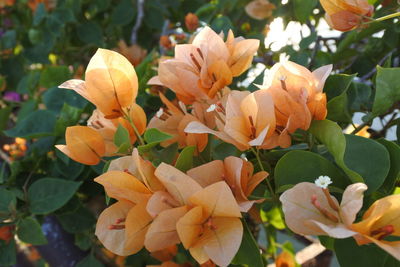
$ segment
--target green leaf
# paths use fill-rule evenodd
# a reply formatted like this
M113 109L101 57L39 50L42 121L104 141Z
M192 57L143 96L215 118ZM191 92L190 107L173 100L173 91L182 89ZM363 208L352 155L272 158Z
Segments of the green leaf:
M145 133L144 134L144 139L148 144L153 143L159 143L167 140L172 138L172 136L163 132L162 132L155 128L150 128L152 129L147 129Z
M0 241L0 266L11 266L15 264L16 264L16 250L17 252L15 241L13 238L8 244L3 241Z
M81 109L85 107L87 105L88 101L75 92L71 90L62 89L57 87L47 89L43 95L43 101L47 108L48 109L56 112L60 112L66 102L69 106L75 107Z
M251 233L250 229L249 228L244 220L242 220L243 226L243 236L241 244L239 249L237 253L232 262L234 264L243 264L247 266L256 267L264 267L265 265L262 258L256 241Z
M334 246L337 258L341 267L384 267L385 259L389 256L385 251L373 244L359 246L352 237L345 239L335 239Z
M30 211L34 214L47 214L56 210L62 207L75 193L81 184L81 182L75 182L54 178L42 178L34 183L29 187L28 194L29 201L30 207Z
M56 121L56 117L55 114L47 110L38 110L29 114L25 118L20 121L18 121L15 127L11 129L3 132L8 136L11 137L34 138L52 135Z
M61 214L58 214L57 217L62 226L67 232L72 233L78 233L92 228L96 221L96 220L92 213L87 209L80 204L78 208L75 210Z
M92 245L92 239L91 241L92 236L91 236L86 233L79 233L75 234L75 242L74 242L76 246L77 246L82 250L88 250Z
M69 79L70 79L71 75L69 68L66 66L47 66L41 73L40 78L39 85L43 87L48 88L54 87L59 85L65 81Z
M261 218L264 223L267 223L275 227L276 229L281 230L285 229L286 227L280 211L278 207L276 206L273 207L273 208L267 211L265 211L262 209L261 208L260 214Z
M345 122L350 123L352 120L348 107L348 98L347 91L355 75L338 74L330 76L325 87L327 92L330 92L331 95L338 94L338 95L330 99L327 105L328 113L327 118L334 121L339 122Z
M104 265L100 262L91 254L87 256L75 265L77 266L75 267L103 267Z
M66 103L64 103L59 114L58 119L56 123L55 130L55 135L58 136L63 136L65 135L65 131L68 126L73 126L77 124L81 117L82 111L84 110L69 105Z
M372 110L372 114L374 117L383 114L389 110L392 106L400 100L400 68L384 68L377 66L376 86L376 90L375 97Z
M371 193L377 190L383 183L390 169L390 158L389 153L385 147L374 140L354 135L345 135L346 141L346 148L344 156L344 163L363 177L365 183L368 187L367 193Z
M325 145L334 158L336 162L348 176L353 183L364 182L362 176L352 170L348 168L344 160L345 153L346 147L346 140L341 128L334 122L327 120L314 120L308 131L315 136L319 141Z
M40 225L37 221L37 220L32 217L27 217L23 219L17 224L17 234L19 239L24 242L29 244L36 245L43 245L47 243L47 240L43 233Z
M111 15L111 23L115 25L118 25L123 26L129 24L133 19L135 15L136 11L133 5L132 1L128 0L122 0L124 1L120 1L118 5L116 6Z
M16 199L14 194L8 190L4 189L5 188L0 188L0 219L4 217L7 217L9 213L15 210L16 203Z
M185 172L193 167L193 157L196 147L194 146L187 146L189 147L185 147L179 155L175 165L175 167L183 172Z
M77 35L80 40L85 43L89 44L93 44L97 46L102 46L103 42L103 35L101 27L93 21L89 21L79 24L77 28Z
M13 107L9 106L0 109L0 132L2 132L7 126L7 125L12 108Z
M294 13L297 20L303 23L305 23L312 14L313 9L315 8L318 2L318 0L294 0Z
M314 183L315 179L322 175L327 175L332 179L333 183L332 185L343 189L348 185L350 181L342 173L333 163L321 156L315 153L307 151L291 151L283 156L277 163L274 174L277 188L279 188L285 185L295 185L301 182L309 182Z
M73 160L68 158L67 162L65 162L59 158L57 156L57 159L54 166L57 173L61 175L63 177L69 180L74 180L79 177L79 176L82 172L84 169L84 165L77 162Z
M225 16L221 16L216 18L212 21L211 27L215 32L219 32L223 31L226 35L230 29L234 29L234 26L231 21L229 17Z
M33 19L33 24L34 26L38 26L44 18L46 15L46 9L44 3L40 3L37 7L34 14Z
M119 147L125 144L130 144L130 136L128 130L120 124L119 124L116 132L114 136L114 144L118 147Z
M377 140L380 144L384 145L388 151L390 155L390 169L388 174L383 184L379 190L385 193L386 194L391 194L395 186L396 182L400 176L400 146L395 143L382 138L378 140Z

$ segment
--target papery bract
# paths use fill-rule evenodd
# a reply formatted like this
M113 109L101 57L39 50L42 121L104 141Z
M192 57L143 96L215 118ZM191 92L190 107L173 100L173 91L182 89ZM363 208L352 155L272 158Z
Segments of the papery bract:
M322 188L308 182L302 182L287 190L281 195L280 200L282 203L282 208L285 215L285 221L288 227L294 232L303 235L328 235L335 238L345 238L353 236L356 233L350 229L350 225L354 222L356 215L362 206L363 200L363 193L367 188L366 184L360 183L353 184L347 187L343 195L340 206L334 197L324 192Z
M384 238L391 237L400 237L400 195L393 195L382 198L374 202L364 214L361 221L352 225L351 229L359 233L354 237L359 245L367 244L372 242L374 243L389 253L398 260L400 260L400 241L390 241Z
M101 157L105 155L105 144L102 136L95 130L85 126L74 126L66 128L66 145L56 145L56 148L61 151L69 157L78 162L88 165L97 165L100 161Z
M68 80L58 87L74 90L92 103L109 119L120 117L125 113L125 109L132 105L136 97L138 89L138 82L135 70L129 61L124 57L118 53L110 50L103 49L99 49L91 59L87 67L85 75L85 81L79 80Z
M165 141L160 144L163 146L167 146L173 143L177 142L180 148L188 146L193 146L197 147L196 152L200 152L204 150L208 142L208 134L188 134L184 132L185 127L192 121L199 121L199 119L194 116L187 111L185 106L181 101L179 107L175 105L170 101L162 94L160 94L160 98L165 105L165 107L161 108L157 114L151 119L149 123L148 128L155 128L161 131L172 135L172 138ZM202 117L201 118L204 122L206 118ZM197 104L196 107L197 107L201 104ZM198 109L195 110L199 111Z
M185 128L185 132L190 133L209 133L214 135L226 142L234 145L239 149L243 151L248 149L252 146L264 148L272 148L278 145L278 137L275 131L275 116L273 102L271 95L265 90L259 90L253 93L246 91L232 91L228 96L225 106L221 105L210 111L215 113L216 124L219 131L213 130L198 122L192 122Z
M371 17L375 7L369 4L367 0L319 0L322 6L326 12L325 18L329 25L333 28L340 31L348 31L353 29L359 26L365 19L365 17Z
M219 91L232 82L232 78L241 74L248 68L259 45L259 40L244 40L241 38L234 38L232 32L230 32L226 45L221 37L208 27L205 27L202 31L198 33L191 44L176 45L175 50L175 58L161 62L159 68L159 81L165 86L173 90L179 99L186 104L190 104L196 101L213 99Z
M108 196L118 200L117 202L106 209L100 214L96 227L95 233L104 246L115 254L123 256L129 255L138 252L144 245L145 235L153 218L146 211L147 202L151 195L151 191L135 177L125 172L115 171L110 171L94 179L95 181L103 185Z
M220 266L228 266L237 252L241 243L243 232L243 227L240 219L241 215L237 204L230 189L226 183L221 181L213 184L199 191L191 196L189 200L194 207L181 218L179 220L177 224L177 230L180 238L185 248L189 249L192 256L201 264L206 262L210 259Z
M204 164L192 169L188 170L187 174L198 182L203 188L219 181L225 181L230 187L237 202L242 212L247 212L256 201L247 199L248 197L260 182L261 182L268 176L267 172L263 171L253 174L254 168L252 163L240 158L231 156L224 159L225 161L217 160Z
M291 139L288 133L293 133L298 129L307 130L310 126L312 119L321 120L325 119L327 114L326 101L326 95L323 91L324 84L332 69L332 65L323 66L312 72L302 66L288 60L282 57L279 63L275 64L269 71L261 89L267 90L272 96L275 108L276 122L277 130L280 134L279 138L281 147L288 147L291 143Z

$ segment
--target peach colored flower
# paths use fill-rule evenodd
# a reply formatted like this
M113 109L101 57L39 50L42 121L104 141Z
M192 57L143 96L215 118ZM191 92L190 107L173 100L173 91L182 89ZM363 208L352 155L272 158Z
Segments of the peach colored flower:
M172 138L161 143L162 146L167 146L177 142L180 148L188 146L194 146L197 148L197 152L203 151L208 142L208 134L188 134L184 132L185 127L192 121L198 121L200 120L188 112L185 106L181 101L177 107L167 99L164 95L160 93L160 97L165 106L159 110L156 114L150 121L147 128L155 128L172 136ZM202 121L207 121L207 118L203 115L200 104L196 104L193 113L198 115Z
M216 123L218 131L213 130L201 123L196 121L189 123L185 130L186 133L209 133L214 135L226 142L234 145L239 149L243 151L248 149L252 146L264 148L271 148L277 146L279 141L275 129L275 119L274 106L272 98L268 91L264 90L259 90L253 93L246 91L233 91L229 94L225 104L219 103L211 105L208 111L215 114Z
M294 232L303 235L328 235L335 238L345 238L350 237L356 234L350 227L354 221L358 212L361 208L363 203L363 193L367 188L366 184L360 183L353 184L347 187L343 194L342 200L340 206L335 197L329 194L328 189L320 187L313 183L306 182L302 182L287 190L281 195L280 200L282 203L282 208L285 215L285 221L288 227Z
M243 227L240 220L241 216L239 208L233 195L229 187L225 182L221 181L208 186L194 194L188 199L193 208L182 217L178 221L176 225L177 231L184 247L189 250L192 256L201 264L211 260L220 266L228 266L239 249L242 239L243 231Z
M135 177L125 172L117 171L110 171L94 179L95 181L103 185L108 196L118 200L118 201L107 208L101 213L97 221L95 234L105 247L112 252L121 256L126 256L138 252L144 245L145 235L153 218L147 213L146 208L147 202L151 195L151 191L141 182Z
M255 0L248 3L245 8L246 13L252 18L254 19L261 20L265 19L271 16L273 11L276 7L275 5L271 3L267 0Z
M359 245L367 244L372 242L386 251L398 260L400 260L400 241L390 241L385 238L390 237L400 237L400 195L392 195L380 199L374 202L372 206L365 212L361 221L352 225L350 228L358 233L354 237Z
M348 31L358 27L366 18L364 17L371 17L375 8L369 4L367 0L319 0L322 6L326 12L325 18L329 25L333 28L340 31Z
M58 149L72 159L83 164L90 165L97 165L105 154L106 151L105 144L103 137L98 132L91 128L84 126L74 126L66 128L66 145L56 145L57 150Z
M126 119L122 118L110 119L106 119L103 113L97 109L93 111L92 115L87 122L87 126L97 131L103 137L106 147L105 156L111 156L116 153L118 148L114 143L114 136L116 132L119 125L123 126L129 133L131 144L135 143L137 139L135 132L132 126ZM138 131L139 135L145 133L147 120L146 115L144 111L140 106L134 103L130 106L128 115Z
M237 76L244 72L250 65L254 54L257 50L259 45L259 40L244 40L241 38L234 38L233 33L229 33L228 42L226 45L221 37L208 27L205 27L194 39L192 44L175 45L175 58L161 62L159 66L159 81L165 86L173 90L179 99L186 104L190 104L195 101L213 99L219 91L232 82L232 78Z
M99 49L91 59L87 67L85 75L85 81L74 79L65 82L58 87L72 89L91 102L104 114L107 119L117 118L127 114L137 95L138 87L138 82L135 70L131 64L126 58L114 51L103 49Z
M270 70L261 88L267 90L271 95L274 101L277 130L280 134L280 139L284 140L281 144L282 148L290 146L291 140L289 134L294 132L298 129L307 130L310 126L311 120L324 120L327 114L326 101L326 94L322 92L325 81L332 69L332 65L323 66L311 73L309 70L302 66L288 60L282 57L279 63L275 64Z
M224 181L229 185L242 213L243 212L247 212L252 206L257 201L248 199L248 197L257 186L261 182L268 176L268 172L262 171L254 174L254 168L252 163L237 157L230 156L223 160L225 161L217 160L204 164L192 169L188 170L187 174L199 183L203 188L219 181Z
M127 156L121 157L111 161L109 166L108 171L122 171L132 175L137 178L140 182L144 183L149 190L153 192L159 191L164 189L164 187L159 180L155 175L155 168L150 161L144 159L139 155L138 150L134 148L131 156Z
M176 222L190 210L188 198L203 188L200 185L190 177L170 165L162 163L156 169L155 174L167 190L165 191L159 191L154 193L148 202L147 207L147 211L154 219L146 235L145 244L147 250L153 252L168 248L173 245L180 243L181 241L176 230Z

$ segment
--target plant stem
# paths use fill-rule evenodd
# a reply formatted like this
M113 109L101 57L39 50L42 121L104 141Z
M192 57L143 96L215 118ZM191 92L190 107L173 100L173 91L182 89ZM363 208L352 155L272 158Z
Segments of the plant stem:
M363 23L364 25L366 24L370 24L376 22L378 22L386 20L400 16L400 12L396 12L396 13L391 14L375 19L374 20Z
M251 150L255 156L259 165L259 166L262 171L266 171L265 170L262 164L259 154L259 150L258 147L256 151L252 146L251 149ZM272 195L274 200L276 199L275 194L270 182L268 178L268 176L266 179L268 188L271 194Z
M139 132L136 126L130 117L127 113L123 112L125 119L128 120L128 121L134 130L135 134L136 135L138 139L140 144L143 145L145 145L145 143L143 139L139 133Z

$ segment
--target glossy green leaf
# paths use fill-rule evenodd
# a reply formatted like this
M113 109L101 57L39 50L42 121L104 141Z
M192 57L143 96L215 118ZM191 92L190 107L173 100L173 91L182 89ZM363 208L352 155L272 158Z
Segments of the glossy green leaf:
M333 163L321 156L315 153L307 151L291 151L283 156L278 162L276 166L274 175L277 188L287 185L294 185L303 182L309 182L314 183L315 179L322 175L326 175L330 177L333 182L332 186L338 187L343 189L351 182L343 174Z
M346 143L346 147L344 157L344 161L347 166L362 176L368 187L367 193L375 192L383 183L390 169L390 158L389 153L385 147L374 140L354 135L345 135Z
M34 138L52 135L55 125L56 121L56 117L54 113L47 110L38 110L31 113L17 123L15 127L9 130L4 131L6 135L11 137Z
M285 229L286 227L280 211L278 207L276 206L275 206L267 211L264 211L263 208L260 212L260 215L263 222L271 225L275 227L276 229L281 230Z
M0 188L0 219L3 218L7 217L8 214L14 210L15 210L16 200L15 195L10 191L3 188Z
M336 74L338 75L333 75L328 78L327 83L325 87L325 91L329 92L331 96L336 95L336 96L330 98L329 103L328 101L327 106L328 112L327 119L332 120L338 122L345 122L350 123L352 119L348 107L348 98L347 91L355 75Z
M43 87L48 88L54 87L59 85L70 78L71 76L70 69L66 66L48 66L41 72L39 84Z
M0 266L13 266L15 263L16 265L16 250L17 252L15 241L13 238L11 241L7 243L1 240L0 241Z
M77 28L77 37L83 42L89 44L93 44L97 46L102 46L103 42L103 36L102 29L99 25L92 21L90 21L79 24Z
M136 11L134 7L133 6L133 2L129 0L118 1L120 3L116 6L111 15L111 23L115 25L119 25L121 26L129 24L133 19L135 15Z
M85 107L87 105L88 101L75 92L71 90L62 89L57 87L52 87L45 91L43 95L43 101L46 106L47 109L57 112L60 112L66 102L69 106L75 107L81 109Z
M81 184L81 182L75 182L54 178L42 178L31 185L28 190L29 206L30 211L34 214L47 214L56 210L60 208L67 203L69 199L73 196Z
M238 251L235 257L232 262L234 264L243 264L247 266L256 267L264 267L265 265L261 256L257 243L252 234L247 224L244 220L242 220L243 226L243 237L242 242Z
M128 131L126 128L119 124L116 133L115 131L114 140L114 144L118 147L119 147L126 144L130 145L130 136Z
M294 0L293 5L294 3L294 13L297 20L303 23L305 23L312 14L313 9L315 8L318 2L318 0Z
M92 228L95 224L96 220L93 214L87 209L80 204L77 209L67 212L61 214L57 214L57 217L62 226L67 232L72 233L78 233Z
M329 120L325 120L319 121L317 120L312 122L309 132L313 134L319 141L325 145L334 158L336 162L348 176L353 183L360 182L364 181L361 175L350 169L345 163L344 158L346 147L346 140L343 133L341 128L336 123Z
M378 142L384 146L385 146L389 153L390 157L390 169L388 174L383 184L379 190L386 194L390 194L393 190L395 186L396 182L400 177L400 146L395 143L382 138L382 139L377 140Z
M175 167L183 172L185 172L193 167L193 158L196 147L194 146L187 146L189 147L185 147L179 155L175 165Z
M90 254L76 264L76 267L103 267L104 265L99 261L91 254Z
M384 68L377 66L376 86L376 90L375 97L372 110L372 115L377 116L383 114L389 110L396 102L400 101L400 85L399 81L400 73L400 68Z
M40 225L37 220L32 217L27 217L23 219L17 224L17 234L19 239L24 242L29 244L36 245L43 245L47 243L47 240L43 233Z
M147 129L145 133L144 134L144 138L147 144L148 143L154 143L158 142L159 143L167 140L172 138L172 136L163 132L162 132L155 128L150 128L152 129Z
M337 258L341 267L385 267L385 261L389 255L385 251L373 244L358 246L353 238L348 238L346 239L336 239L334 243L334 247Z

